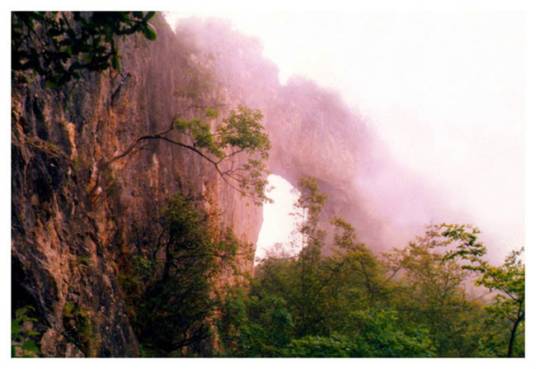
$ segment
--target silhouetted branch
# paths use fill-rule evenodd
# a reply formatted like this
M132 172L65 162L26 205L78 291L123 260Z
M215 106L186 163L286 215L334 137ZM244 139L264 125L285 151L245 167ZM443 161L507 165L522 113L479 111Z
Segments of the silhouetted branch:
M195 153L214 166L215 169L218 174L224 181L229 186L242 194L246 193L228 180L229 178L239 182L244 178L238 178L233 175L233 171L222 171L219 164L228 159L244 151L243 149L237 150L217 160L215 160L194 146L178 141L167 136L170 133L176 128L173 121L168 128L157 133L145 135L138 138L133 142L122 152L108 160L100 163L99 166L96 183L95 184L91 191L92 194L99 185L100 173L102 169L127 156L145 148L139 146L144 142L150 140L161 140L191 151Z

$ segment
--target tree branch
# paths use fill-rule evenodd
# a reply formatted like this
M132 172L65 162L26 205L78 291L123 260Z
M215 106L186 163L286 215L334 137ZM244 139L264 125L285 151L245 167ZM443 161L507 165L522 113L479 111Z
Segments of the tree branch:
M172 122L169 127L157 133L145 135L138 138L127 147L124 151L108 160L100 163L98 166L99 173L97 175L97 179L95 184L91 191L92 194L98 186L100 181L100 173L102 169L123 158L137 151L141 150L139 146L145 141L152 140L161 140L191 151L195 153L214 166L215 170L225 183L235 190L242 194L246 193L234 184L228 180L232 179L239 183L243 178L232 175L235 170L229 171L222 171L219 165L222 161L238 154L244 151L244 149L237 150L219 160L215 160L194 146L169 138L167 135L172 132L175 128L174 122Z

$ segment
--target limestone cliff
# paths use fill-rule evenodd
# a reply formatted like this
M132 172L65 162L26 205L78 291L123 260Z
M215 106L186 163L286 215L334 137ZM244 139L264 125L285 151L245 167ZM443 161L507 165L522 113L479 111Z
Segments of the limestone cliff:
M13 85L12 105L12 252L14 308L27 304L35 306L40 317L41 347L43 354L53 356L73 355L130 356L138 354L138 344L128 320L117 279L124 250L141 247L152 239L151 226L168 197L178 191L204 198L202 205L208 211L221 212L221 228L230 226L243 245L237 265L245 273L252 268L253 247L262 221L261 211L224 184L214 171L197 155L162 142L149 142L143 150L115 162L109 168L98 167L100 163L121 152L138 137L167 127L174 117L193 118L199 111L198 107L218 103L223 111L233 108L239 101L221 100L222 87L208 75L208 69L196 59L194 51L178 39L161 17L155 21L158 33L157 41L149 42L141 37L131 37L121 45L123 73L90 73L59 91L42 88L40 81ZM74 306L92 323L92 342L82 350L70 342L69 322L65 318L65 310Z
M408 173L392 160L366 121L350 109L336 92L319 86L312 81L299 77L293 77L283 85L279 80L277 66L262 56L262 46L256 39L242 35L222 20L193 20L181 22L177 28L177 34L186 38L196 45L203 58L212 61L212 67L220 81L225 86L227 95L248 105L260 108L265 115L265 124L271 138L270 171L283 177L295 187L302 176L312 176L318 180L321 190L328 195L328 201L322 215L323 220L327 225L333 216L343 216L351 222L358 232L360 238L377 251L393 246L393 239L399 239L403 229L393 226L393 215L382 212L386 207L398 209L404 205L416 208L425 207L424 197L409 199L407 195L418 185L414 182L406 184ZM377 197L394 194L387 206ZM410 220L423 225L428 220ZM397 183L390 188L385 188L385 183ZM379 192L379 180L384 186Z
M311 176L317 179L321 190L329 196L322 217L326 225L333 216L341 216L350 221L357 231L359 238L370 246L373 250L380 251L400 246L420 232L424 225L453 213L446 203L438 201L438 194L423 180L406 168L392 156L374 128L360 115L348 107L338 92L319 86L315 82L299 77L291 77L285 84L279 81L277 67L263 56L261 43L254 38L242 35L222 20L183 20L177 27L177 34L193 43L205 60L211 60L212 69L225 88L226 96L262 110L265 116L265 124L271 138L270 172L282 176L295 187L300 177Z
M261 45L257 41L240 35L219 21L183 21L174 33L160 15L155 21L158 37L153 43L135 35L121 42L122 72L86 73L82 79L57 90L46 89L39 80L24 84L14 83L12 95L12 256L14 308L29 304L37 309L42 354L50 356L133 356L139 353L138 341L127 316L124 296L118 281L124 255L133 250L141 250L157 237L154 226L159 210L176 191L192 195L207 212L218 214L219 229L230 227L242 243L235 262L241 272L250 272L253 267L254 246L262 223L262 210L224 183L209 164L196 154L161 141L148 142L143 149L105 166L101 164L122 152L138 137L161 130L176 117L193 118L205 107L216 106L223 114L241 103L261 110L272 142L270 170L295 184L301 176L317 176L323 191L329 195L325 220L336 214L349 218L365 240L381 248L379 216L362 204L363 194L358 180L374 167L371 145L372 137L363 121L346 107L338 96L302 79L296 78L283 85L278 81L277 68L263 57ZM89 342L73 339L81 335L72 327L73 309L86 322L92 338ZM232 274L223 270L214 288L233 282Z

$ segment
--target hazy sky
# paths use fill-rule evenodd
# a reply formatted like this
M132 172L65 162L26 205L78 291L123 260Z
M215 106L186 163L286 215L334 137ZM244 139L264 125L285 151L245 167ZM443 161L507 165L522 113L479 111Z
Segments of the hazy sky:
M279 67L282 83L292 74L299 74L338 91L348 104L362 115L377 132L397 160L439 189L454 207L471 214L483 231L507 249L523 245L523 186L524 42L524 17L518 13L357 13L342 12L338 13L307 13L223 14L237 29L262 40L265 55ZM275 233L262 230L259 244L264 245L276 240L265 235ZM170 19L203 14L173 14ZM292 202L288 195L280 194L281 201ZM291 209L278 209L285 215ZM270 228L278 228L274 222Z
M256 257L262 259L275 243L281 243L285 245L289 244L291 234L295 226L295 220L288 214L293 210L293 205L300 195L284 178L276 175L271 175L268 177L269 185L274 188L267 194L275 202L263 205L263 214L264 222L260 232L257 244Z

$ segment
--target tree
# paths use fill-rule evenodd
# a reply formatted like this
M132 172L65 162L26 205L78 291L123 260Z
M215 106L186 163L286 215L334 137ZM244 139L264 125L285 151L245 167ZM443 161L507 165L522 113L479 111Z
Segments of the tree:
M467 356L477 348L471 334L471 325L475 322L473 318L477 307L466 299L464 285L471 271L450 256L453 251L461 249L464 244L470 245L471 249L463 249L468 261L473 260L481 246L476 241L477 228L468 226L440 224L428 227L424 235L417 237L404 248L385 254L385 262L391 274L388 278L391 282L396 276L398 284L391 296L404 319L418 327L423 326L428 328L439 356Z
M357 326L357 330L354 334L355 347L351 356L364 357L432 357L436 355L436 349L427 329L420 327L413 327L403 322L398 312L395 310L387 308L375 308L356 311L352 313L353 326Z
M517 332L520 326L524 322L525 316L525 266L521 258L523 249L512 252L501 266L497 267L487 264L483 268L481 276L478 283L497 293L495 297L495 303L489 307L489 311L498 318L506 319L511 322L506 356L511 357L513 356Z
M217 302L212 289L214 278L220 270L221 265L233 259L237 250L238 242L230 232L216 233L210 231L208 215L196 207L192 200L178 194L173 197L162 211L161 226L164 231L159 244L153 245L154 251L147 254L154 255L145 257L145 263L151 266L150 274L154 276L147 284L138 298L131 301L133 305L131 318L137 334L145 349L160 355L179 356L204 352L204 342L211 337L211 328L209 322ZM129 269L134 272L134 268Z
M357 236L354 229L351 224L339 217L335 217L331 223L335 229L333 242L336 252L332 258L335 262L339 272L352 280L355 289L357 281L361 282L362 287L367 297L367 303L370 307L379 299L384 297L384 290L382 277L383 271L376 257L366 245L357 241Z
M150 40L156 39L156 33L150 22L156 12L12 12L12 72L26 80L22 72L29 71L43 78L48 87L60 87L71 80L81 78L81 71L102 71L111 67L118 72L121 68L120 57L117 44L118 38L140 33ZM211 123L215 123L218 113L215 109L208 107L200 117L192 119L175 118L163 131L146 134L136 139L121 153L109 159L104 158L99 161L95 178L90 191L92 196L101 185L102 173L108 169L110 164L136 151L144 149L147 142L153 140L161 140L194 152L212 165L220 177L231 187L245 196L250 196L257 205L269 200L265 193L267 170L266 164L270 148L270 142L262 124L262 112L238 105L215 129L211 129ZM231 160L234 156L237 160Z
M424 237L419 237L405 249L397 251L388 256L387 261L394 273L402 272L404 282L410 282L409 289L413 302L417 296L416 307L424 307L425 311L418 312L414 317L427 316L433 332L441 332L435 338L439 340L438 353L459 352L458 356L467 356L478 351L475 338L475 331L482 328L480 306L476 301L472 302L466 299L463 285L469 282L469 275L477 285L483 286L496 293L493 304L486 306L487 317L484 325L486 332L480 340L484 347L483 355L489 355L488 349L497 355L503 355L495 349L497 338L494 330L504 337L504 323L509 322L507 339L503 339L506 356L513 356L515 349L516 335L525 318L524 303L524 264L520 257L522 250L512 252L501 266L496 267L485 260L487 248L478 238L480 231L474 226L462 224L440 224L429 227ZM463 338L467 343L461 344L463 340L454 338L455 331L457 337ZM424 300L417 298L424 295ZM467 351L468 346L473 348Z
M304 247L298 256L282 256L265 258L257 268L249 290L226 306L222 320L226 323L223 335L231 356L340 357L455 357L520 355L524 352L521 345L524 317L524 266L520 258L520 251L515 251L500 267L494 267L484 261L486 248L478 239L479 230L469 225L439 224L428 227L424 235L417 237L404 248L387 254L383 260L379 260L358 238L352 226L340 217L332 219L334 240L327 241L319 220L325 198L314 179L309 178L299 182L302 194L296 204L298 240ZM498 293L493 302L486 305L466 291L466 285L475 282ZM331 254L321 254L320 249L330 245Z
M468 232L466 226L448 225L443 228L442 236L447 237L458 243L457 247L446 254L445 260L459 260L464 263L463 269L474 271L480 274L475 284L483 286L496 293L493 304L486 308L497 323L503 320L511 321L507 343L506 356L513 357L517 332L525 317L525 266L521 256L525 249L513 250L501 266L494 266L485 260L486 248L477 238L478 230L473 229Z
M140 33L150 40L156 39L156 32L149 22L156 12L12 12L12 38L11 42L13 71L31 71L44 78L48 87L59 87L74 79L80 78L82 71L102 71L111 67L115 70L120 70L120 56L117 44L117 38Z
M11 357L38 357L40 352L38 339L40 335L36 330L34 326L38 319L34 317L35 309L30 305L29 305L16 309L11 322Z
M298 188L300 195L294 206L295 210L293 214L297 219L297 231L301 240L301 249L298 259L299 287L295 296L294 305L299 308L299 312L296 316L296 325L298 336L304 336L315 332L321 323L320 305L318 304L319 292L322 287L320 276L321 253L325 236L325 231L319 228L320 215L327 198L319 189L316 179L309 177L299 179Z
M291 357L325 358L336 357L351 357L353 352L355 349L355 345L347 337L341 336L332 336L328 337L322 336L306 336L301 338L293 340L288 347L283 350L282 356Z
M168 127L162 131L141 136L132 142L124 151L108 160L103 159L99 163L99 174L112 163L125 157L130 154L144 149L147 141L160 140L193 152L212 165L219 176L232 188L244 196L249 196L258 205L271 200L265 195L266 178L268 174L266 163L271 145L269 138L262 124L263 114L258 110L250 109L244 106L237 106L213 131L209 122L217 118L217 110L206 108L203 117L189 120L178 118L174 119ZM248 155L245 160L239 161L238 165L231 159L243 153ZM100 175L94 184L92 192L99 186ZM182 139L178 134L187 135L187 140Z

